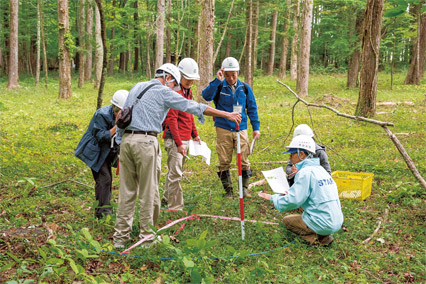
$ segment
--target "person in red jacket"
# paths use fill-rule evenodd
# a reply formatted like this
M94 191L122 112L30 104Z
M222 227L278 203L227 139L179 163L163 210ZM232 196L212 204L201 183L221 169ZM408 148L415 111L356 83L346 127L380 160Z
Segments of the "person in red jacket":
M165 127L163 136L165 148L168 154L167 162L168 169L162 202L167 203L169 209L182 210L184 206L182 187L180 183L183 173L183 166L185 162L191 137L196 141L200 143L200 138L197 131L192 114L172 109L170 109L164 123ZM194 81L200 79L198 72L198 64L191 58L184 58L179 63L178 67L182 75L180 87L177 92L187 99L192 101L193 97L191 87Z

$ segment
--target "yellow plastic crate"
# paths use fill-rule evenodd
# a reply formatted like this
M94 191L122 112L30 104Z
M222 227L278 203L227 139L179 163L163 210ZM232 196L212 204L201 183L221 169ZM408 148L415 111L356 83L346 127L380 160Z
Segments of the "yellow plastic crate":
M335 171L331 175L336 183L338 190L340 199L341 198L364 200L371 195L372 182L374 174L370 173L359 173L344 171Z

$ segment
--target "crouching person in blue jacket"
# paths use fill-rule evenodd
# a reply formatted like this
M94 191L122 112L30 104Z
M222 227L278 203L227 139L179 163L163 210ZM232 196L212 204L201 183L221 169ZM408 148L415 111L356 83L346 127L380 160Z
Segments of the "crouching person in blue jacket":
M79 143L75 151L75 156L83 161L91 168L95 184L95 197L98 202L98 206L95 210L95 218L101 218L105 215L113 214L110 206L110 202L112 194L112 162L116 159L118 151L118 145L113 141L116 133L115 117L122 108L128 96L128 91L124 90L119 90L115 92L111 101L112 104L101 108L96 111L91 120L88 128Z
M320 164L319 159L312 157L315 152L315 142L309 136L301 135L293 138L285 153L290 153L290 159L293 165L297 167L298 171L295 176L295 181L286 195L277 194L273 195L260 192L259 197L269 200L273 203L275 208L280 212L293 210L301 207L304 211L302 215L289 215L283 218L283 222L286 228L295 233L310 244L328 245L332 243L334 239L331 235L339 230L343 223L343 214L341 208L337 187L330 175Z

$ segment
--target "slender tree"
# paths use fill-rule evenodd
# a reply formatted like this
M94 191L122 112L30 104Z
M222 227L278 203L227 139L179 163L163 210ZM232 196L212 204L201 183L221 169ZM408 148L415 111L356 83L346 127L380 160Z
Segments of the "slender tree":
M114 49L115 28L114 26L113 26L111 27L110 40L110 55L108 67L108 73L110 76L113 75L114 65L115 58ZM116 16L115 10L116 4L116 0L113 0L112 3L112 19L115 20Z
M139 33L138 29L139 23L139 18L138 9L139 11L138 1L135 1L134 4L134 16L133 14L134 22L134 64L133 69L134 71L138 71L139 67Z
M71 33L69 27L69 6L68 0L58 0L58 25L59 29L58 38L58 46L59 52L58 56L59 60L59 99L67 99L72 96L71 81L71 69L70 48L71 40Z
M359 116L372 117L375 115L376 111L377 81L378 72L379 52L381 33L382 17L384 6L384 0L368 0L366 6L363 36L362 47L362 65L360 75L360 87L358 101L355 114Z
M420 80L424 74L426 54L426 15L421 13L421 8L424 1L421 2L421 3L415 6L414 10L416 15L417 29L417 36L413 42L415 43L412 49L412 53L409 70L405 79L405 84L409 84L420 85Z
M245 49L245 66L244 71L245 79L244 81L253 88L253 72L252 74L253 68L253 61L252 63L253 57L253 13L253 2L252 0L248 0L247 2L246 0L246 26Z
M172 5L171 7L172 1L173 0L167 0L167 6L166 19L167 23L166 28L166 62L171 62L171 13Z
M213 76L213 62L214 28L215 2L214 0L201 0L201 9L200 14L201 18L200 27L200 35L200 54L204 55L199 57L199 67L200 80L197 86L197 100L202 101L201 91L202 91L204 87L208 85Z
M277 24L278 14L278 10L274 9L273 13L271 31L270 42L269 55L266 75L273 75L273 71L275 59L275 48L276 34Z
M85 0L80 0L79 3L80 7L79 14L79 42L80 46L79 51L79 73L78 88L82 88L84 85L85 75L84 75L86 59L85 52L86 54L85 45Z
M14 89L19 87L18 82L19 78L18 67L18 51L19 47L18 42L18 20L19 0L10 0L10 21L9 25L10 29L9 40L9 49L8 80L8 84L7 89Z
M288 38L289 18L289 10L291 6L291 0L286 0L286 8L285 13L283 19L284 23L283 24L283 30L282 32L283 36L281 50L280 63L278 77L282 78L286 78L286 73L287 57L289 41Z
M258 36L259 30L258 25L259 25L260 5L260 1L258 0L253 2L253 18L252 22L253 26L252 30L253 36L252 35L253 40L252 51L253 49L252 56L252 67L251 74L255 74L254 73L257 68L257 61L258 51L257 53L258 45Z
M290 77L292 80L296 80L298 71L297 70L298 63L297 61L298 57L299 37L299 15L300 5L299 0L292 0L293 6L292 14L293 26L293 34L292 43L291 54L290 73Z
M99 13L101 41L103 50L102 65L102 69L100 82L98 91L97 108L98 109L102 107L102 99L106 76L107 70L107 64L108 60L106 55L108 53L106 41L106 29L104 11L103 5L103 1L101 0L95 0L96 2L96 9L95 13Z
M98 9L99 5L98 3L95 10L95 36L96 40L95 59L95 63L94 88L97 89L99 88L102 74L103 66L103 45L101 31L102 33L101 26L101 18L99 8Z
M302 98L308 96L308 86L310 63L310 56L311 36L312 18L313 4L312 0L304 0L303 2L302 25L300 43L300 53L299 62L300 66L297 79L299 88L299 94Z
M43 67L45 74L45 88L47 88L48 76L48 70L47 55L47 51L45 38L44 31L44 25L43 16L42 1L40 0L38 0L38 7L40 18L40 23L41 41L43 49Z
M347 78L347 88L354 88L358 86L358 76L361 63L361 44L363 27L364 11L360 9L356 9L356 7L352 5L350 13L352 14L351 20L352 18L353 20L349 22L349 46L351 53L349 56ZM354 14L353 11L357 11Z
M86 56L85 71L84 73L85 77L85 81L91 81L92 79L92 74L93 54L92 56L93 50L92 46L93 32L93 0L87 0L86 11L86 48L87 51Z
M39 2L41 2L38 0L37 7L37 37L36 44L37 48L36 53L36 72L35 85L38 86L40 77L41 58L40 57L41 49L40 44L41 46L41 19L40 14L41 14Z
M165 0L158 0L157 5L157 10L156 31L156 50L155 65L155 69L159 67L163 64L163 56L164 36L165 14Z

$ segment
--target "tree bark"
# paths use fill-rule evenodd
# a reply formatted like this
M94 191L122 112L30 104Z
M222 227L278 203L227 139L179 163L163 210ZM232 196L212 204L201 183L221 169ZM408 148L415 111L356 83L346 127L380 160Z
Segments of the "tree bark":
M280 63L278 77L281 78L286 78L286 69L287 61L288 45L289 41L288 38L289 18L289 10L291 6L291 0L286 0L286 11L283 18L284 19L283 30L283 37L281 50Z
M278 16L278 12L279 11L275 10L273 12L272 22L271 31L270 42L271 40L269 51L269 55L267 67L267 71L266 75L273 75L273 71L275 58L275 48L276 34L277 20Z
M133 69L134 71L138 71L139 67L139 37L138 28L139 24L138 9L138 1L135 1L134 4L135 11L134 12L134 45L135 43L134 50L134 64Z
M114 71L114 60L115 62L114 47L115 29L114 25L112 28L111 26L110 45L110 55L108 67L108 73L111 77L113 75ZM116 16L115 14L116 0L113 0L112 3L112 17L114 21Z
M96 4L97 4L96 8L96 13L99 13L100 22L101 38L101 43L103 48L102 65L102 69L100 82L98 91L97 108L98 109L102 107L102 99L106 76L107 70L107 62L108 60L106 55L108 53L106 41L106 29L104 11L103 5L103 1L101 0L96 0Z
M358 77L361 61L361 44L360 44L362 37L363 25L363 21L364 15L363 11L359 11L355 17L355 23L354 27L350 27L349 40L349 48L353 51L349 58L348 66L347 79L347 88L353 88L357 87L359 82Z
M308 96L308 87L310 63L310 54L311 36L312 20L313 4L312 0L304 0L303 4L302 25L300 43L300 69L298 79L298 85L300 89L299 93L302 98Z
M45 88L47 88L48 76L48 72L47 53L46 44L45 39L44 32L43 13L42 4L41 0L38 0L38 4L40 13L40 25L41 37L41 41L43 48L43 67L45 74Z
M86 48L87 52L86 54L85 73L84 71L85 77L85 81L91 81L92 79L93 50L92 44L93 34L93 0L87 0L86 21L86 38L87 36L86 44Z
M157 10L156 31L156 53L155 64L154 69L156 69L162 65L163 63L163 57L164 35L164 30L165 14L164 16L165 10L165 0L158 0L157 5Z
M95 10L95 37L96 41L95 58L95 63L94 88L97 89L100 87L100 83L102 74L103 64L103 42L101 32L102 34L101 23L101 18L98 1Z
M293 32L294 34L292 40L291 56L290 71L290 77L292 80L296 80L298 71L297 70L298 63L297 61L298 57L299 35L299 15L300 5L299 0L292 0L293 4L293 10L292 14L293 24Z
M252 56L252 68L251 73L254 77L255 70L257 69L257 58L258 34L259 30L258 27L259 23L260 7L260 1L258 0L254 2L253 3L253 11L252 30L253 34L252 39L253 37Z
M420 79L423 78L424 74L426 54L425 55L426 47L426 15L422 15L421 10L422 5L417 5L415 11L416 9L417 23L417 36L415 40L414 39L415 44L412 54L410 65L404 84L411 84L420 85Z
M199 59L199 71L200 79L197 85L197 102L204 101L201 95L203 88L208 85L213 76L213 56L214 34L214 24L215 4L215 0L201 0L201 9L200 13L201 19L199 33L200 35L204 35L199 37L200 41L200 54L204 54Z
M378 73L379 51L381 35L382 15L384 7L384 0L368 0L366 8L364 26L362 46L362 65L360 75L360 87L358 101L355 114L359 116L369 117L373 117L376 113L377 80Z
M71 83L71 67L70 52L68 44L66 41L71 39L71 33L69 27L69 6L68 0L58 0L58 21L59 31L58 35L59 63L59 99L66 99L71 98L72 94Z
M252 0L248 0L247 2L246 0L246 35L245 44L246 42L245 49L245 69L244 67L245 80L244 80L252 89L253 87L253 72L252 74L253 67L252 69L253 61L252 63L253 57L253 2Z
M79 14L79 41L80 45L79 58L79 73L78 88L82 88L84 85L85 75L84 75L86 59L85 52L86 54L85 45L85 0L80 0L79 3L80 7Z
M167 2L167 6L166 19L167 23L166 30L166 62L171 62L171 6L172 8L171 3L172 0L166 0Z
M41 63L40 53L41 49L40 44L41 46L41 34L40 21L41 23L40 17L41 19L40 12L40 0L38 0L37 3L37 31L36 50L36 69L35 86L38 86L39 84L40 75Z
M9 42L9 53L8 76L8 84L7 89L14 89L19 87L18 82L19 78L18 67L18 51L19 47L18 40L18 20L19 0L10 0L10 20L9 25L10 29Z

